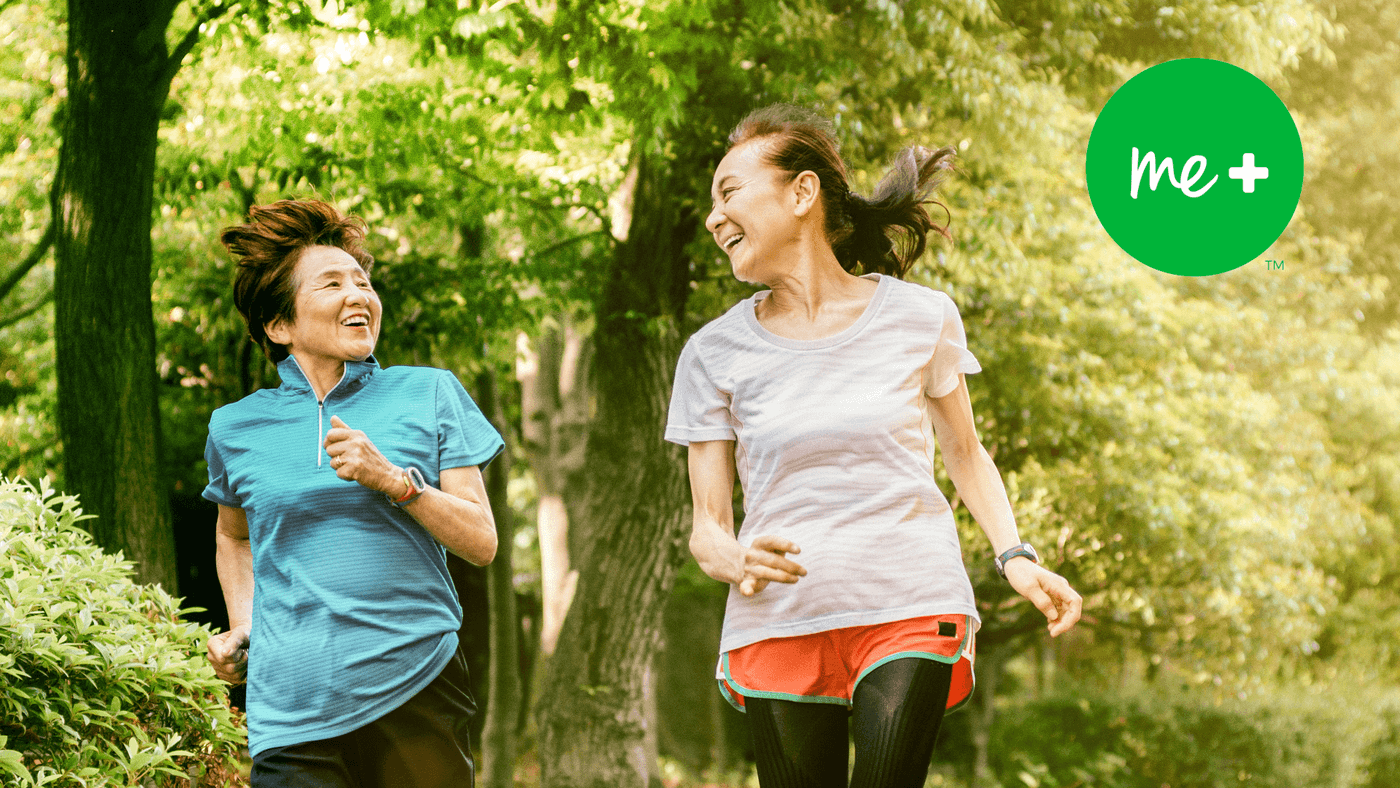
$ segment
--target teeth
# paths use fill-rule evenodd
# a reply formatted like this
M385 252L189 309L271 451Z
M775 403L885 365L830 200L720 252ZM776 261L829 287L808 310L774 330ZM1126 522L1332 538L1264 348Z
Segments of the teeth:
M725 250L732 249L738 242L742 240L744 236L740 233L730 238L725 244Z

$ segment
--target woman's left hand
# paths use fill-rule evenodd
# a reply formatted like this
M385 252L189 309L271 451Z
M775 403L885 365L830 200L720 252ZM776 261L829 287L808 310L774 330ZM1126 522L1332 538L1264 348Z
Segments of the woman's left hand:
M363 431L352 429L336 415L331 417L332 428L327 432L324 444L326 452L331 458L331 465L341 479L355 481L368 488L396 497L405 493L401 470L387 460Z
M1071 629L1080 618L1083 599L1069 584L1065 578L1027 559L1015 557L1004 565L1006 577L1016 591L1035 605L1046 617L1049 622L1048 628L1051 636L1057 636Z

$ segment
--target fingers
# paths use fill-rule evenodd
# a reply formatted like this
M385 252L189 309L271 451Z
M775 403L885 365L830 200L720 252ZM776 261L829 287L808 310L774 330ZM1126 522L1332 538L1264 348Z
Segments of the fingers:
M1052 584L1047 590L1054 601L1059 613L1058 620L1052 620L1049 630L1052 636L1057 636L1073 627L1080 618L1082 610L1082 597L1071 588L1065 579L1054 574Z
M1057 636L1071 629L1080 618L1082 610L1082 599L1062 576L1028 562L1016 562L1019 566L1008 565L1007 574L1017 592L1030 601L1047 618L1049 634Z
M248 642L247 632L240 628L216 634L210 638L207 645L207 649L212 656L216 656L221 660L227 660L238 650L245 647Z
M759 536L751 544L752 549L797 554L801 552L799 547L789 540L775 535L768 534Z
M748 597L762 590L769 582L794 583L808 571L799 564L785 557L785 553L797 554L801 550L791 541L771 535L759 536L744 553L744 575L739 585L740 593Z
M335 444L345 442L365 434L351 428L341 419L333 414L330 419L331 427L326 434L324 445L328 450Z
M231 631L218 634L210 638L206 645L208 659L216 674L220 679L233 684L241 683L245 680L247 668L247 648L248 640L246 630L236 629Z
M750 566L767 568L791 575L800 576L807 575L804 567L778 553L751 549L745 555L746 569Z
M788 583L796 583L801 576L805 576L806 572L804 568L790 562L784 561L789 566L794 567L790 570L785 568L756 563L748 563L745 567L745 577L751 577L761 580Z
M800 553L800 548L794 543L784 538L772 535L764 535L756 538L746 553L745 562L770 567L792 575L802 576L806 574L805 568L784 556L789 553L796 555ZM781 582L796 582L794 578Z
M1059 619L1060 615L1059 611L1051 597L1038 584L1030 586L1023 590L1017 589L1027 599L1053 624Z
M389 464L364 432L352 429L338 416L331 415L332 428L328 430L323 446L331 461L331 466L342 480L359 482L379 490Z

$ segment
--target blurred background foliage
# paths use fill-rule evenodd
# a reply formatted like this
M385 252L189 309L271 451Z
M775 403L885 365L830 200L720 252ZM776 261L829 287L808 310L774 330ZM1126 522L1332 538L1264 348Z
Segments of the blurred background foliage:
M1034 612L993 575L983 538L961 508L964 551L983 609L977 706L949 719L932 785L1399 785L1400 476L1400 226L1394 213L1400 172L1400 9L1386 0L1149 3L1120 0L761 2L378 0L359 2L271 0L236 6L200 26L201 41L177 75L161 123L155 189L152 292L166 475L171 487L183 594L218 623L222 605L213 577L202 453L210 411L277 380L231 307L231 265L216 236L255 203L317 194L368 220L385 315L380 362L450 367L473 390L484 373L499 380L508 441L524 444L531 418L516 380L519 350L575 325L586 336L608 291L615 250L648 211L676 210L689 270L677 331L684 337L747 293L697 223L727 128L747 109L780 99L817 106L835 118L859 189L870 189L902 145L956 145L960 168L943 193L955 241L929 253L910 277L953 296L985 372L968 381L983 439L1006 477L1022 534L1086 596L1085 622L1070 636L1049 642ZM1301 204L1287 231L1260 259L1229 273L1195 280L1159 274L1128 259L1098 227L1084 188L1084 151L1096 112L1121 82L1158 61L1189 56L1227 59L1264 79L1294 112L1309 164ZM44 246L65 84L64 3L0 1L0 441L0 475L64 484L56 425L51 258L19 266ZM649 712L665 782L748 781L742 727L709 684L725 590L686 562L671 581ZM544 454L515 454L508 501L519 516L513 557L527 701L541 695L541 495L576 489L544 478ZM639 160L672 170L667 205L631 203ZM535 779L534 716L528 701L519 717L519 779ZM584 394L630 371L592 367L581 373Z

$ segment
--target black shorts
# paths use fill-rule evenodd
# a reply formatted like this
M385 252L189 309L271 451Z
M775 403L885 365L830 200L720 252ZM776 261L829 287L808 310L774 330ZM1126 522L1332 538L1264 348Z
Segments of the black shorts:
M329 739L263 750L254 756L250 782L254 788L461 788L474 786L474 765L471 755L468 722L477 709L470 694L466 663L459 649L434 681L402 705L378 719L348 733Z

